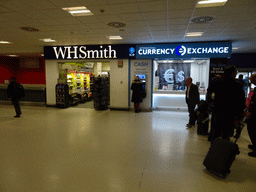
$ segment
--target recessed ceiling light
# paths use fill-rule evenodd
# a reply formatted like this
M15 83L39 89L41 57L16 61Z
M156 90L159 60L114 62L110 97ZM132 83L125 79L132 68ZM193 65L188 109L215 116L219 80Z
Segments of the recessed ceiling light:
M121 40L124 39L120 36L108 36L107 38L110 40Z
M44 39L40 39L40 41L47 42L55 42L57 41L50 38L46 38Z
M228 0L199 0L197 5L196 8L211 7L224 6L225 4Z
M0 41L0 44L11 44L11 42L5 41Z
M186 37L196 37L204 35L203 34L203 32L190 32L192 33L188 33L187 32Z
M84 6L80 6L82 7L73 7L61 8L66 11L70 14L75 17L76 16L85 16L94 15L91 11Z

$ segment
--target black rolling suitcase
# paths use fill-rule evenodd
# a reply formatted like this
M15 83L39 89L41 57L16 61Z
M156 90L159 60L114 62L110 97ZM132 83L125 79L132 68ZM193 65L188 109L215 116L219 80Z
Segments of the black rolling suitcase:
M237 127L237 132L235 136L233 136L237 139L233 142L219 138L215 139L215 140L212 144L204 160L203 165L211 172L218 176L223 177L221 178L226 178L230 171L231 173L230 168L236 156L240 153L238 145L236 143L241 134L242 128L243 130L243 126L244 125L240 124Z

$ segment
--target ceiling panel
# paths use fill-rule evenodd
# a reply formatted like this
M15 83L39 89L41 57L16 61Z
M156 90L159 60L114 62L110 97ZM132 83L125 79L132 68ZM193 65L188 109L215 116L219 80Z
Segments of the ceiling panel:
M173 10L186 9L191 9L195 8L197 1L198 0L169 0L168 3L169 1L168 6L169 10Z
M82 5L86 6L97 5L108 5L109 4L107 0L78 0L78 3L79 1Z
M56 6L48 1L37 1L33 0L35 1L29 0L18 0L21 2L29 6L30 7L31 7L35 10L49 9L56 8ZM19 9L22 10L23 12L23 9Z
M72 17L69 13L61 9L48 9L50 10L45 10L44 13L45 14L49 16L54 19L57 18Z
M83 3L80 2L76 0L48 0L51 4L55 5L61 8L70 7L79 6L83 6ZM29 1L31 0L27 0Z
M82 23L86 24L97 23L101 23L102 22L98 17L90 16L86 16L84 17L76 17L77 21L78 20Z
M51 17L45 14L45 11L41 11L36 10L32 11L25 11L21 13L27 17L29 17L35 19L51 19Z
M149 12L162 11L166 11L167 9L167 2L165 1L150 1L148 2L144 2L138 3L139 6L142 12Z
M5 13L1 15L9 19L14 20L20 21L23 20L28 20L32 19L28 17L20 14L16 12L11 12L13 13Z
M172 10L170 11L168 17L170 18L168 19L181 18L190 18L192 15L194 9L189 9L185 10Z
M102 5L100 6L87 6L87 7L94 15L99 16L105 16L110 15L117 14L113 7L109 5ZM99 11L102 9L104 9L104 12Z
M118 15L106 15L102 16L98 16L98 18L106 24L112 22L122 22L122 18Z
M144 21L145 19L144 20L144 15L141 13L133 13L129 14L120 14L120 16L125 22L130 21Z
M161 20L165 19L166 21L167 17L167 12L163 11L165 12L147 12L143 14L146 20Z
M27 11L31 10L32 12L33 8L28 5L23 3L18 0L14 0L8 1L5 0L3 1L4 0L0 1L0 6L10 9L14 11Z
M223 7L207 8L195 8L197 0L71 0L43 0L39 1L31 0L2 0L0 3L0 35L3 40L13 40L14 44L3 49L3 45L0 45L0 54L11 50L23 52L29 50L29 42L33 48L30 52L43 51L43 45L67 44L77 43L81 44L122 43L146 43L169 42L211 41L230 40L236 42L240 42L241 51L246 51L246 45L249 51L256 50L255 43L256 45L256 0L250 0L243 1L239 0L229 0ZM78 5L87 6L95 15L83 17L74 17L61 9L63 7L76 6ZM214 21L203 24L196 24L191 22L191 19L200 16L214 16ZM37 34L33 34L20 30L21 26L35 27L41 31ZM200 31L204 32L202 37L184 38L186 32L197 32ZM126 26L118 29L109 27L107 22L124 22ZM123 41L111 41L105 38L111 34L117 34L123 36ZM43 36L42 38L55 38L59 41L55 43L44 43L38 40ZM104 9L103 14L99 9ZM239 49L234 51L239 53Z
M116 4L112 5L113 9L119 14L132 13L136 13L141 12L141 11L138 5L133 3L126 3L124 4Z

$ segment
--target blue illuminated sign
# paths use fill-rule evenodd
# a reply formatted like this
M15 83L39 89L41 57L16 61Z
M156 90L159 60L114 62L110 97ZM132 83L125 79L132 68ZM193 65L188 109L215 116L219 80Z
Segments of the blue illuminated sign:
M137 45L136 48L136 59L144 59L165 58L173 58L177 59L188 58L215 58L230 57L232 52L232 46L231 42L209 42L207 43L197 43L163 44L159 44Z

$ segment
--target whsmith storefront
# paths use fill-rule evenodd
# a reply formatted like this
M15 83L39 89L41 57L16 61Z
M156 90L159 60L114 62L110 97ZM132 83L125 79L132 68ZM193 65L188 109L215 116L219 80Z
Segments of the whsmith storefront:
M185 90L185 79L191 75L194 83L198 85L201 98L205 99L205 94L211 80L215 74L222 74L227 62L227 58L231 57L232 46L231 42L206 42L204 43L183 43L165 44L121 45L88 45L44 47L45 62L46 70L46 91L47 105L56 105L56 92L55 87L63 71L80 73L78 72L90 73L97 77L106 74L110 75L110 103L109 108L127 109L132 107L130 86L135 76L140 76L145 85L147 96L143 101L142 108L146 110L159 109L186 109L185 98L184 100Z

